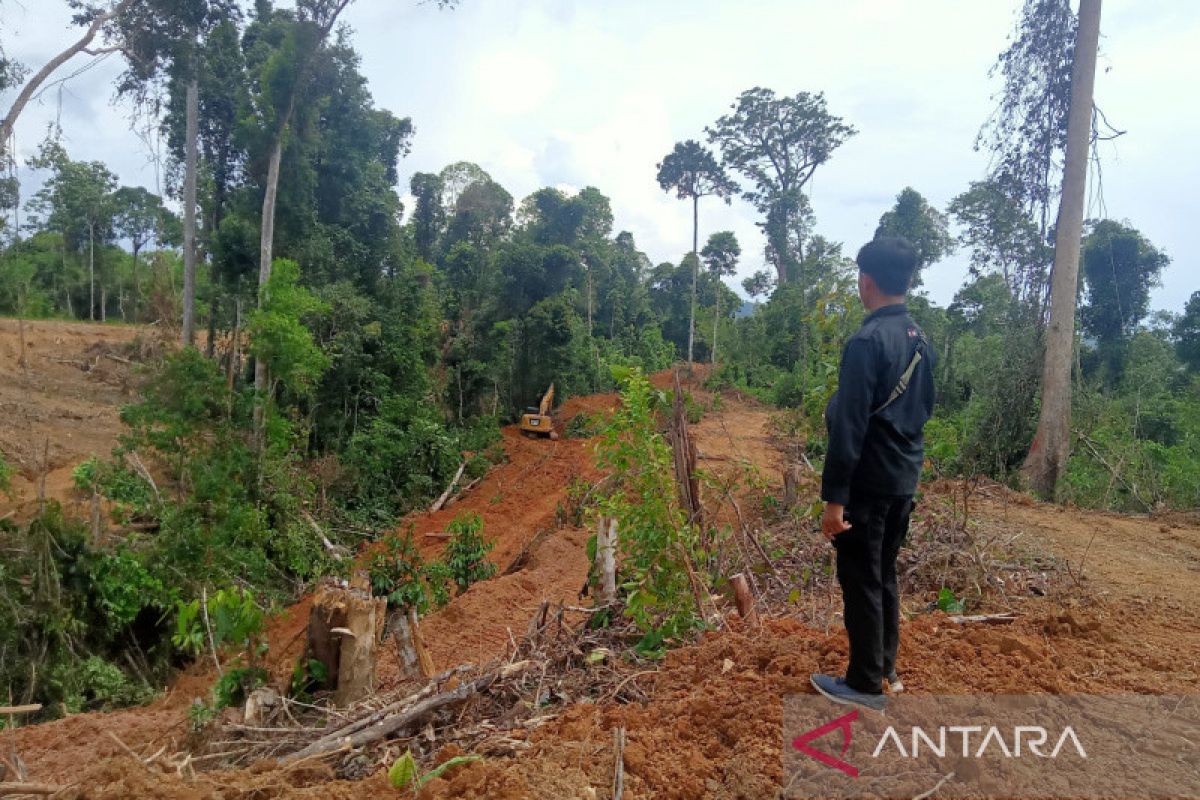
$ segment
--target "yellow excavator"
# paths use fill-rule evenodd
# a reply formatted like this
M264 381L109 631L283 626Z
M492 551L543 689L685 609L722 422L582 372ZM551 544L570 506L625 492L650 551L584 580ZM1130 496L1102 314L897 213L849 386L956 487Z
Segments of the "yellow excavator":
M554 428L550 412L553 401L555 389L553 382L542 398L537 408L527 407L527 413L523 414L520 423L520 429L524 435L535 436L548 436L551 440L558 439L558 435Z

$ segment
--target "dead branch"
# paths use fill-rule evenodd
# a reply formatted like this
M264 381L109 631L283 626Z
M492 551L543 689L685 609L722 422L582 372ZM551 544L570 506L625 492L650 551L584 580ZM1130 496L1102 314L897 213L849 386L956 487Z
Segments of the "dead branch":
M81 38L46 63L23 87L0 124L0 149L6 147L11 137L17 119L33 95L48 78L61 66L76 55L86 50L104 25L125 10L135 0L122 0L111 9L93 19Z
M952 772L945 775L930 789L914 797L913 800L926 800L934 795L946 782L954 777L955 773Z
M126 458L150 486L154 493L156 500L161 502L161 498L159 490L153 478L135 450L131 450L126 453Z
M1017 617L1011 612L1003 612L1005 613L973 615L954 615L949 617L950 621L955 624L961 625L968 624L1008 624L1014 622Z
M0 715L19 715L39 712L42 708L42 704L27 704L29 705L5 706L0 706Z
M530 659L507 665L447 692L432 696L415 704L406 710L382 720L367 729L356 731L348 736L340 735L340 731L320 739L297 752L283 757L281 761L286 763L341 747L357 748L390 736L422 720L441 709L461 703L475 695L486 690L497 681L530 671L540 664Z

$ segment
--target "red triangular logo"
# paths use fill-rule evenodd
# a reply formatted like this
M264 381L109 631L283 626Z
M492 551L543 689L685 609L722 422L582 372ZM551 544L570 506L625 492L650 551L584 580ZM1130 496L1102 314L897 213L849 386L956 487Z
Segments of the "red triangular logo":
M792 746L798 751L813 758L823 764L836 769L853 778L859 777L859 770L847 762L811 747L807 744L839 728L843 734L843 743L841 753L843 757L850 747L852 734L851 727L852 723L858 719L859 713L857 709L843 716L811 730L795 738L792 742Z

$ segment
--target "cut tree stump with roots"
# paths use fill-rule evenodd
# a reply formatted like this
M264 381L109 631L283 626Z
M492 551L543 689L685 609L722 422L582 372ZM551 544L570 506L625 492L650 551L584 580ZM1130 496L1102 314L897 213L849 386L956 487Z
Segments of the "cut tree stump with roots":
M335 705L345 707L369 695L374 690L376 646L386 607L386 600L374 598L368 589L327 585L320 589L313 602L308 624L305 660L315 660L323 664L327 677L327 685L334 690Z

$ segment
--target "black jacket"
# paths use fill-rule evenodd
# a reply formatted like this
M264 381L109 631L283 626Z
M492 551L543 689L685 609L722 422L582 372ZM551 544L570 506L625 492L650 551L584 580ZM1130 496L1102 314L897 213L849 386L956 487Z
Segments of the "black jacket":
M903 304L882 307L870 314L845 346L840 367L838 389L826 408L828 450L823 470L821 496L824 501L847 505L852 494L901 496L915 493L924 457L923 425L931 417L934 403L934 352ZM888 402L919 347L922 356L909 379L906 391Z

